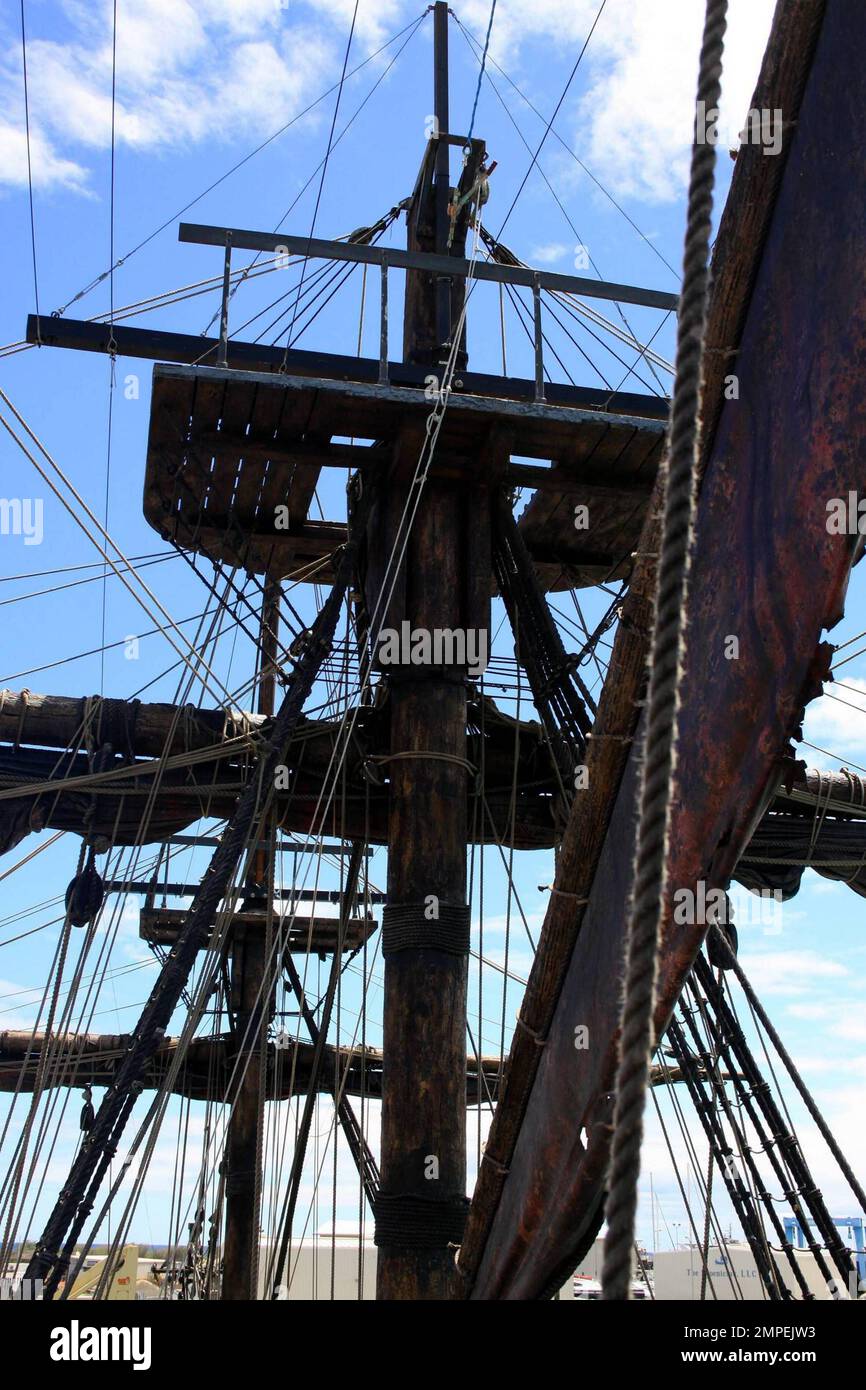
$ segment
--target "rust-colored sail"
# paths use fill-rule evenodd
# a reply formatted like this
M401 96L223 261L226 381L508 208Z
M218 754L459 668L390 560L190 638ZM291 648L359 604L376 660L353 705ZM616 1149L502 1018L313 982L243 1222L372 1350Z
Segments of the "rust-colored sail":
M865 96L858 52L862 21L857 6L780 3L753 106L783 111L786 150L777 159L744 145L717 244L704 419L704 466L693 571L670 862L656 1022L663 1029L702 940L706 926L672 921L672 893L681 888L724 886L780 779L785 748L826 671L828 649L819 639L838 620L857 537L829 532L827 503L863 486L866 412L862 374L866 337L866 246L862 233L866 164L857 116ZM655 528L648 522L632 597L630 624L620 632L590 760L590 788L572 813L538 958L511 1054L507 1084L489 1140L460 1257L467 1295L480 1300L541 1298L568 1274L600 1223L618 1028L619 992L634 834L638 739L628 748L640 687ZM576 1026L589 1027L589 1049L575 1050ZM733 372L739 393L723 388Z

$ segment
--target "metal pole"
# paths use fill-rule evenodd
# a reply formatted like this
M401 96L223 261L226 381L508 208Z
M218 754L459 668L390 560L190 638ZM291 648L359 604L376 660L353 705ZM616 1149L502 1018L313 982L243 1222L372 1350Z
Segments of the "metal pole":
M449 143L444 137L449 131L448 15L448 5L440 0L434 7L434 110L438 140L436 152L434 186L436 240L435 245L436 254L447 255L448 247L450 184ZM440 353L450 342L452 328L451 319L451 279L439 275L436 282L436 322Z
M227 366L228 314L231 274L232 232L227 229L226 236L220 329L219 346L217 361L217 365L221 367Z
M536 274L533 285L534 336L535 368L535 400L542 403L545 399L544 382L541 289L539 278Z
M381 298L379 383L385 385L389 383L388 360L388 267L384 258L381 264Z

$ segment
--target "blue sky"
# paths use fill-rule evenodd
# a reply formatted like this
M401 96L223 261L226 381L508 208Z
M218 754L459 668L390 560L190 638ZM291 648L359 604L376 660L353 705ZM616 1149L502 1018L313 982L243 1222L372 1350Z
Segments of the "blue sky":
M157 294L220 274L219 251L177 243L178 213L192 221L309 233L336 94L298 115L339 79L354 5L347 0L281 4L276 0L118 0L113 246L123 264L76 302L73 297L110 267L111 256L111 5L73 0L29 0L25 8L38 295L41 312L88 318ZM677 289L694 69L702 7L697 0L609 0L581 66L503 236L525 262L571 271L579 241L603 277L668 290ZM201 613L208 598L201 583L144 522L140 503L149 410L150 364L118 360L107 482L110 363L96 356L32 349L0 356L2 386L100 520L108 497L108 530L126 554L158 560L142 573L176 621ZM802 893L786 908L781 936L745 933L742 958L848 1150L855 1158L863 1139L862 1081L866 1066L861 900L807 873ZM337 134L316 216L316 234L333 238L376 219L412 191L431 105L431 21L404 0L361 0L348 65L350 71L400 31L404 33L345 83L337 119ZM179 689L173 654L161 637L140 637L137 658L128 660L123 640L153 625L112 577L105 587L105 641L120 643L104 655L55 663L102 644L102 579L4 607L1 683L49 693L135 695L173 701ZM526 173L533 150L545 126L503 75L504 70L546 120L556 105L598 8L597 0L499 0L493 32L491 73L504 101L484 83L474 126L498 163L483 221L496 233ZM60 895L75 867L79 844L66 836L0 885L0 1028L29 1025L57 940L59 908L50 904L13 923L16 914ZM7 269L0 340L14 345L35 305L18 7L7 6L0 17L0 201ZM96 551L5 434L0 444L2 496L44 500L44 540L0 537L0 599L50 589L55 577L27 577L56 567L94 564ZM117 912L111 974L94 1005L93 1030L129 1029L155 972L130 904ZM866 764L866 662L858 656L843 668L852 708L824 699L809 712L806 737L838 757L804 751L811 765ZM748 103L772 12L768 0L733 0L722 123L734 130ZM361 286L356 274L300 344L351 353L357 346ZM175 1106L157 1147L146 1204L132 1230L143 1239L159 1239L168 1213ZM644 389L592 337L579 333L586 356L562 339L564 365L579 383ZM469 327L472 365L499 371L502 349L492 287L480 286ZM452 129L465 134L475 93L478 58L452 23ZM500 961L505 948L506 890L495 850L485 854L485 954ZM552 869L549 855L517 855L514 882L536 938ZM128 320L143 326L202 332L217 308L211 292ZM685 1220L658 1128L651 1120L645 1163L668 1223ZM244 634L226 633L213 666L229 689L244 684L253 666ZM498 1049L502 1013L501 974L486 970L481 1032L485 1050ZM245 287L233 304L233 325L258 312L276 295L271 274ZM866 628L863 577L855 573L838 642ZM520 326L512 315L506 336L509 370L530 374ZM525 977L531 954L514 907L509 968ZM489 6L473 0L453 7L468 32L484 35ZM836 1210L852 1205L816 1149L816 1169ZM324 516L340 516L342 483L331 475L318 493ZM341 1212L349 1217L358 1198L345 1154L340 1157ZM627 316L639 338L657 332L661 314L634 309ZM353 1037L358 981L346 986L341 1037ZM75 1138L67 1125L49 1172L60 1178ZM673 355L672 325L667 322L652 343L663 358ZM521 993L514 984L503 1007L507 1042ZM382 991L373 982L369 1041L376 1043ZM292 597L308 617L320 595L304 585ZM0 864L0 874L40 843L33 835ZM719 207L734 167L721 149ZM226 172L292 120L290 127L225 179ZM377 324L367 316L363 350L374 354ZM586 595L588 621L602 613L604 596ZM203 861L191 853L172 872L196 872ZM473 984L470 1020L478 1033L478 988ZM370 872L381 886L386 868L379 853ZM6 947L4 941L32 926L42 930ZM651 1223L644 1203L641 1234L651 1244ZM327 1134L331 1111L323 1101L318 1125ZM388 235L397 246L404 232L399 222Z

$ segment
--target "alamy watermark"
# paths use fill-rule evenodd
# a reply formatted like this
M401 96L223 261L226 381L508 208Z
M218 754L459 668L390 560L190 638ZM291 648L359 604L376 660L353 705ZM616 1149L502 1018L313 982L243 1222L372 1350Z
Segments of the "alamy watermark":
M486 668L489 660L489 634L487 629L413 628L409 620L404 620L398 628L383 628L378 636L377 659L380 666L408 666L465 667L471 676L480 676Z
M0 536L23 536L25 545L41 545L44 536L43 519L43 498L0 498Z
M724 889L708 887L705 881L699 879L694 888L679 888L673 892L673 922L679 925L709 925L714 923L720 926L735 922L738 929L759 927L764 935L779 935L782 931L783 898L781 890L763 889L757 892L750 890L737 893L735 903Z
M850 490L845 498L831 498L826 503L826 529L829 535L866 535L866 497L861 497L856 491Z
M9 1301L34 1301L43 1299L43 1281L39 1279L31 1279L24 1276L20 1277L6 1277L0 1278L0 1302Z
M58 1362L89 1362L112 1361L131 1362L134 1371L149 1370L152 1360L152 1331L150 1327L138 1326L117 1327L107 1326L83 1326L74 1318L67 1327L57 1327L51 1330L50 1360Z
M784 126L781 108L750 108L743 126L739 131L729 124L724 132L720 129L720 110L716 107L708 107L705 101L699 100L696 107L694 134L696 144L714 146L722 142L733 150L741 145L760 146L764 155L775 156L781 152Z

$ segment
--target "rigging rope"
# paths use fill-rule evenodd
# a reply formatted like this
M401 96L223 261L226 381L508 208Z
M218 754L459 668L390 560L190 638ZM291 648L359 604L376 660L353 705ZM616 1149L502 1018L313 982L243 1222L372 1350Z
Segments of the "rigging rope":
M95 1015L94 1011L103 979L107 977L107 964L110 956L110 952L120 924L120 915L125 902L125 895L118 897L114 913L115 923L113 933L109 930L105 935L101 958L104 962L101 974L98 969L92 977L93 982L88 994L93 996L93 1003L90 1007L90 1018L85 1022L83 1014L76 1031L87 1031L90 1021ZM67 1003L60 1029L68 1031L68 1021L71 1015L71 1009L77 991L86 952L89 947L92 936L85 944L84 952L81 956L70 988L67 992ZM167 739L166 748L170 747L184 703L191 693L195 671L193 670L188 680L186 692L181 694L182 681L179 685L175 701L176 711L172 726ZM219 608L211 620L211 633L202 639L201 627L195 643L197 649L201 651L201 659L204 659L204 653L212 638L221 625L224 608ZM52 1112L56 1105L56 1097L60 1093L56 1091L41 1127L39 1138L31 1167L31 1173L35 1172L36 1163ZM75 1084L75 1075L81 1059L72 1054L69 1065L70 1079L66 1082L58 1075L56 1084L71 1086ZM145 836L157 788L155 787L140 823L140 834L143 840ZM23 1069L17 1083L12 1105L14 1107L23 1077ZM60 1119L61 1124L68 1103L69 1095L68 1091L61 1110ZM136 860L140 857L142 845L138 845L133 851L133 855ZM30 1042L31 1049L39 1024L38 1016ZM11 1106L3 1132L5 1133L12 1116ZM92 709L100 702L87 700L86 704ZM59 1124L51 1150L53 1150L60 1132ZM38 1193L33 1205L33 1215L35 1212L39 1198ZM65 1066L58 1052L58 1066ZM45 1180L45 1171L40 1186L40 1192ZM135 872L135 865L131 865L131 873ZM124 1007L141 1007L137 1004ZM87 1000L83 1012L87 1011ZM73 739L73 745L77 739ZM121 1170L121 1178L124 1170Z
M609 1178L602 1286L604 1299L627 1300L629 1293L645 1103L653 1041L657 957L664 896L679 690L684 648L685 611L696 495L697 445L703 343L709 278L709 250L715 168L715 146L693 143L676 365L666 470L664 514L651 649L651 667L640 791L640 809L628 943ZM721 88L721 66L728 0L707 0L696 100L707 110L717 107Z
M467 150L471 142L482 84L485 73L488 52L491 36L497 0L492 0L476 87L471 113L466 143Z
M541 138L532 156L531 161L496 235L496 239L499 240L523 191L560 110L588 47L597 25L606 6L607 0L602 0L585 40L552 114L547 123Z
M86 1032L95 1014L96 1005L103 982L108 973L107 966L113 944L120 926L121 914L126 899L124 895L118 897L113 913L114 921L113 931L109 928L104 937L104 943L99 957L102 962L101 972L99 967L91 978L92 982L88 992L88 998L92 997L93 1001L91 1005L89 1018L85 1021L84 1016L88 1008L88 1000L85 1001L77 1030ZM81 973L93 936L91 931L85 941L73 978L72 983L67 993L67 1000L60 1026L61 1031L69 1031L69 1020L81 978ZM81 1056L72 1054L67 1065L65 1064L59 1050L55 1049L59 1073L52 1084L74 1086L76 1073L81 1062ZM51 1104L41 1124L39 1137L31 1166L31 1176L35 1171L36 1164L52 1113L55 1108L59 1091L55 1091ZM157 789L156 782L140 823L140 834L143 840L146 833ZM171 730L169 731L166 747L170 746L182 708L181 683L179 685L176 700L176 711ZM71 1092L67 1090L51 1150L53 1154ZM211 638L210 634L202 643L200 633L196 644L201 647L202 658ZM221 619L222 609L211 620L211 635ZM41 1008L29 1043L32 1048L41 1015ZM187 697L191 692L195 671L193 670L188 680L186 692ZM142 844L134 848L132 855L136 862L141 856ZM23 1077L23 1070L17 1082L13 1106L17 1097ZM35 1214L39 1199L38 1193L32 1207L31 1222ZM64 1081L61 1074L64 1067L69 1071L69 1079ZM86 705L92 709L97 705L99 701L87 701ZM46 1167L40 1185L40 1193L45 1181ZM7 1127L12 1115L11 1107L7 1119ZM131 865L133 873L138 865ZM124 1007L141 1007L137 1004ZM119 1177L123 1177L123 1168ZM88 745L93 746L92 740ZM120 851L119 856L124 852Z
M544 727L563 794L569 803L574 789L574 772L584 755L591 722L586 705L595 713L595 706L577 670L581 657L567 654L542 592L524 540L505 495L499 497L494 513L493 548L494 573L517 642L519 633L519 660L527 673L536 706Z
M551 133L554 138L598 188L604 196L623 217L652 252L678 280L679 276L674 266L669 263L651 239L638 226L605 186L581 160L551 124ZM539 120L546 121L544 115L525 93L495 59L490 55L489 62L507 82L512 89ZM453 14L454 20L469 45L477 54L481 48L480 40ZM499 97L500 103L504 103L488 71L486 75L488 81Z
M866 1213L866 1192L854 1173L796 1066L751 985L724 932L715 923L711 928L718 946L727 960L727 968L733 970L751 1007L789 1074L809 1113L831 1152L862 1210Z
M125 570L133 575L142 589L165 621L162 626L165 637L188 666L199 656L150 588L140 577L135 569L116 543L100 523L74 486L20 414L4 391L0 387L0 397L37 447L47 462L106 542L112 547ZM109 564L135 599L153 621L154 617L145 600L129 583L124 572L76 512L70 503L5 417L0 413L0 422L23 452L75 522L93 542L105 561ZM168 628L172 628L189 649L188 653L178 646ZM208 674L226 697L231 698L212 671L208 668ZM219 704L221 697L215 696Z
M21 0L20 7L25 127L31 241L33 277L37 325L37 339L41 341L36 239L32 168L28 78L25 15L25 0Z
M354 568L361 518L367 510L362 497L330 598L312 628L306 658L297 665L270 737L260 756L258 777L251 779L240 799L230 827L213 856L210 868L187 913L170 968L165 969L137 1026L135 1040L102 1104L28 1267L28 1278L46 1277L46 1295L53 1297L65 1268L66 1253L77 1238L137 1098L141 1070L161 1038L197 954L203 933L208 931L242 852L244 840L268 804L274 787L274 770L299 719L302 706L333 636L338 613Z
M233 165L228 170L175 212L107 269L82 288L68 301L53 313L52 317L61 317L71 305L84 297L107 278L113 270L125 264L164 230L175 223L181 216L312 111L337 89L340 83L334 83L281 127ZM411 29L418 26L428 12L427 9L394 34L343 77L343 82L348 81Z
M307 254L304 259L296 297L283 360L283 370L286 370L288 350L291 342L302 288L309 257L309 252L313 239L330 158L333 146L336 123L346 77L348 62L358 14L359 0L355 0L351 23L344 56L343 63L325 155L322 164L321 175L312 217L308 241Z

